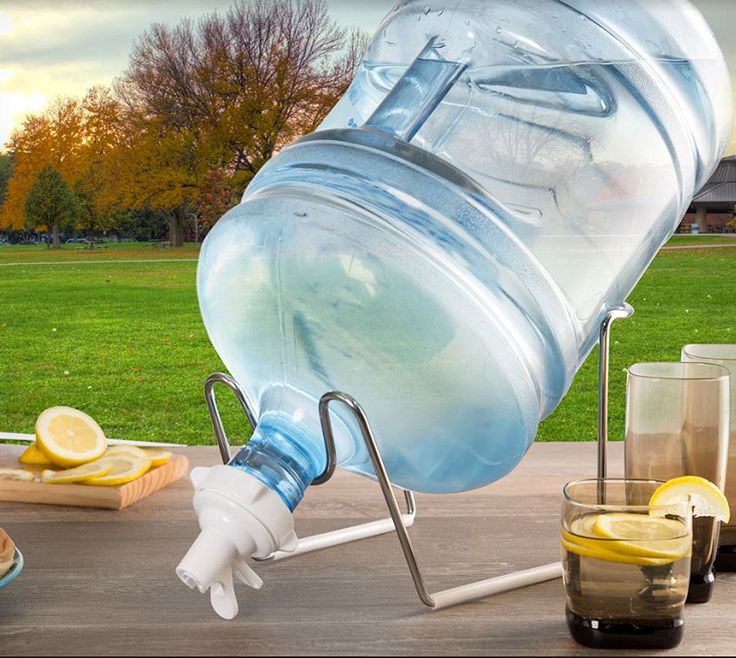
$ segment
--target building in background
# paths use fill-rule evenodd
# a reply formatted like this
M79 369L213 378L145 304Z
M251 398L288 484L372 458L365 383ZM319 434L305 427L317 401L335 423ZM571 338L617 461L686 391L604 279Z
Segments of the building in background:
M736 223L734 217L736 210L736 155L728 158L723 159L712 176L695 197L680 226L680 232L693 233L717 233L736 232Z

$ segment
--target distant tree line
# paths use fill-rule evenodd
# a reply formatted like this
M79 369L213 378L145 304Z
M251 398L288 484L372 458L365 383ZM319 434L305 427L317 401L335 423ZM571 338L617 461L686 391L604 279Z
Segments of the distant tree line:
M109 87L93 87L82 99L58 98L41 114L30 115L12 135L0 160L0 229L41 229L47 231L56 247L63 232L76 229L95 236L107 231L141 233L167 230L170 242L180 245L194 216L205 230L233 205L254 175L274 153L298 136L314 130L349 85L368 41L360 31L341 28L328 16L325 0L238 0L229 10L206 15L196 23L186 19L173 27L155 23L135 42L127 70Z

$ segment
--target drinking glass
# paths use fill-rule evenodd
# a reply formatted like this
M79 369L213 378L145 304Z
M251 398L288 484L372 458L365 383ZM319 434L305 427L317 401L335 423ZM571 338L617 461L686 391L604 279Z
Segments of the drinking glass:
M736 344L691 344L683 347L681 360L685 362L695 361L720 365L728 369L731 375L730 390L730 436L728 452L726 478L724 491L732 510L736 510L736 376ZM727 571L736 571L736 514L729 523L721 525L720 534L720 540L715 565L716 570Z
M690 505L685 501L664 507L650 506L648 501L661 482L649 480L593 479L570 482L564 487L561 526L563 580L566 596L566 619L572 638L585 646L603 648L665 649L679 645L684 630L682 613L688 590L692 539Z
M628 368L626 406L625 477L666 480L679 476L690 475L702 476L723 489L725 482L729 419L729 372L716 364L663 362L659 363L638 363ZM701 603L710 600L715 576L713 567L718 545L719 523L712 517L695 517L693 521L693 548L690 586L687 600L691 603Z

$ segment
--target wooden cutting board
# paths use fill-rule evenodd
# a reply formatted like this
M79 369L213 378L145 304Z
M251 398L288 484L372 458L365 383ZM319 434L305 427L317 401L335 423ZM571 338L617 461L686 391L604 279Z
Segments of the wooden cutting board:
M37 481L0 480L0 501L34 503L120 510L152 494L189 473L189 461L185 456L175 455L168 463L152 469L143 476L129 483L114 487L79 484L47 484ZM16 455L14 450L8 455L6 446L3 451L3 457L0 461L0 466L12 468L23 468L34 471L34 467L19 464L16 459L23 449L20 445ZM42 469L36 468L37 473Z

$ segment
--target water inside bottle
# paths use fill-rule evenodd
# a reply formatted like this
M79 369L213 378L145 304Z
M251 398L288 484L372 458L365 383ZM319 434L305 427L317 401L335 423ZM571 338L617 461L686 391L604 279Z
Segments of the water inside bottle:
M476 488L505 475L523 457L537 427L511 390L520 385L509 356L493 342L489 327L502 321L526 348L524 291L519 289L513 316L493 305L497 280L514 278L513 266L489 269L488 263L460 264L467 247L427 210L407 203L385 186L385 207L396 207L395 217L362 218L354 206L347 211L339 196L318 192L321 180L298 168L293 178L304 182L304 193L297 196L262 194L248 200L247 218L237 207L207 239L200 262L200 298L209 300L202 313L214 345L238 382L257 382L253 396L261 399L275 384L298 392L316 408L315 391L344 390L363 402L374 424L392 479L417 491L451 492ZM596 340L598 324L609 307L622 302L674 227L687 203L684 180L696 177L691 133L684 131L683 116L699 107L702 91L686 60L660 61L660 71L690 82L677 113L671 111L672 99L650 81L652 62L620 61L466 68L411 132L411 143L456 166L489 192L476 199L509 228L561 292L569 307L581 364ZM347 94L320 129L364 125L407 69L388 63L364 62ZM387 227L403 222L421 229L446 251L434 260L406 254L406 239L394 239ZM532 355L546 381L571 381L569 366L561 362L550 341L548 353ZM343 467L367 474L372 470L364 451L346 438L340 457ZM397 92L387 115L405 125L415 108ZM448 78L448 62L421 61L421 79ZM534 318L536 330L546 337L562 330L544 318ZM285 424L314 414L314 409L283 409ZM465 290L478 290L478 306L457 297L459 278ZM512 262L503 252L505 245L483 245L501 264ZM317 429L308 449L316 461L323 453ZM341 191L360 199L362 191L347 177ZM536 418L548 413L565 393L560 390Z
M701 106L706 96L689 60L672 58L653 61L577 62L538 64L515 63L467 68L410 142L463 169L513 213L513 229L563 289L580 322L579 334L589 336L601 318L601 298L623 301L684 211L682 195L683 179L698 172L682 170L674 155L693 146L682 141L683 130L674 123L697 112L710 116ZM383 62L364 62L346 97L346 104L323 127L361 126L407 68ZM664 74L690 84L682 93L688 104L679 108L680 118L668 106L673 100L655 86L643 84L656 64ZM425 75L435 66L439 78L447 62L425 61ZM407 115L417 108L394 107L395 114ZM697 129L705 133L713 126L702 125ZM589 340L582 351L586 353L594 341ZM640 245L632 254L632 243Z

